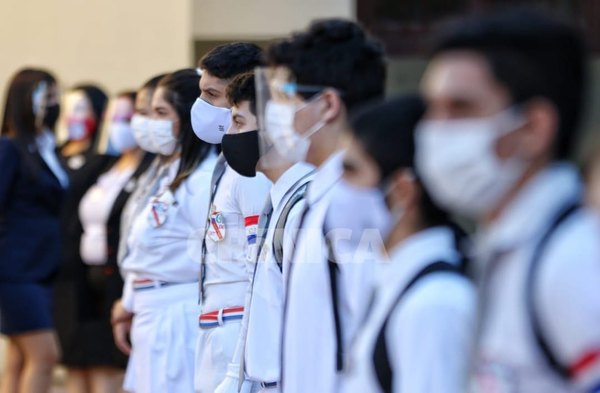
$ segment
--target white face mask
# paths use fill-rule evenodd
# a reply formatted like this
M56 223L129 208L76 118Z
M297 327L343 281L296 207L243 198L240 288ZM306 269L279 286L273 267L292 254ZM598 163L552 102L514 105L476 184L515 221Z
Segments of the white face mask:
M331 203L327 214L327 230L342 231L348 231L349 237L355 243L366 240L370 238L378 244L383 244L390 232L394 223L394 219L386 205L383 193L378 187L359 187L349 183L342 179L335 187L334 203ZM378 239L372 239L372 236L378 236Z
M502 161L496 156L495 145L498 139L520 127L524 121L511 109L486 118L451 120L425 120L420 123L416 131L416 161L420 176L437 203L446 208L472 218L479 218L498 206L500 201L522 176L526 168L526 162L519 158L512 157Z
M109 135L110 143L117 151L121 153L135 148L138 146L136 141L134 137L132 128L128 122L124 121L115 121L110 124Z
M222 108L214 106L199 97L191 108L191 121L194 132L199 139L211 144L219 144L229 128L231 124L231 110L227 108Z
M148 122L150 119L149 117L139 114L134 114L132 118L130 123L133 133L133 135L136 141L138 146L144 150L150 152L153 150L150 139L150 135L148 127Z
M151 150L148 151L166 156L170 156L175 152L178 142L173 133L173 122L169 120L149 119L147 123Z
M297 133L294 127L295 113L309 105L309 102L299 107L293 104L286 104L273 101L268 101L265 110L265 131L273 143L275 148L280 155L293 163L305 161L310 145L310 137L322 128L326 124L322 121L318 122L305 133L301 135Z

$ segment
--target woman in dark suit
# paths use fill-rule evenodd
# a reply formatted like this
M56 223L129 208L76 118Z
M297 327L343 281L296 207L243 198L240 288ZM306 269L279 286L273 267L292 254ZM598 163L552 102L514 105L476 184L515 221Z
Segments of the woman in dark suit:
M115 346L110 319L111 306L121 295L123 284L117 263L117 253L119 246L121 214L125 204L136 186L139 176L143 174L152 161L153 156L142 151L135 140L130 122L135 110L135 92L126 92L120 94L112 100L105 120L108 139L111 150L121 155L98 178L83 196L78 207L79 218L83 231L79 248L85 274L81 276L82 285L78 297L71 300L78 304L77 308L87 310L85 315L80 313L78 322L73 325L69 348L64 350L64 362L68 367L68 391L80 393L94 392L115 393L119 390L127 359Z
M54 152L54 138L47 125L53 123L57 113L56 81L49 73L34 69L24 69L17 73L12 80L7 94L0 140L0 269L0 332L8 337L9 341L4 371L0 387L0 392L45 392L49 389L53 367L59 355L52 318L52 282L59 264L61 243L59 217L64 191L68 184L68 179Z

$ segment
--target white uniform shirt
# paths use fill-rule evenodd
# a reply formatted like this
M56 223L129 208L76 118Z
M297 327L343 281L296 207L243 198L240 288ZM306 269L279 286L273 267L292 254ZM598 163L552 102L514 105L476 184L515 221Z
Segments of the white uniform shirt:
M306 200L309 209L303 221L289 273L283 324L283 349L282 379L283 389L286 393L300 392L315 392L324 393L333 392L337 383L336 366L336 344L334 318L327 260L328 254L323 235L323 225L333 194L332 189L342 176L342 154L338 153L330 158L318 168L308 189ZM341 304L342 324L349 311Z
M526 302L526 278L534 249L541 237L560 210L581 193L580 181L574 168L566 164L557 164L546 169L529 182L515 200L482 236L478 248L485 260L492 255L502 255L492 262L493 266L483 297L486 306L482 323L477 362L472 392L546 393L589 392L599 389L600 375L600 223L593 213L582 209L562 223L548 243L536 274L534 301L543 332L555 356L572 370L573 380L566 384L551 369L535 341Z
M259 216L263 208L272 183L263 175L259 173L253 178L241 176L228 166L222 177L215 195L211 212L220 214L224 222L224 228L218 228L223 238L220 242L213 226L209 226L206 236L206 247L205 274L203 286L202 312L206 313L224 308L243 305L250 280L250 274L252 262L255 257L256 234Z
M280 380L281 344L281 330L285 290L284 285L293 251L293 244L297 232L300 216L304 207L303 199L295 204L288 216L284 229L282 244L284 256L281 271L273 254L273 244L277 222L280 217L285 206L294 194L309 178L304 179L300 184L297 183L315 169L310 165L302 163L297 163L286 171L275 183L270 192L270 197L273 209L262 251L254 268L253 281L246 300L246 312L244 316L242 331L246 334L241 339L245 349L245 370L249 379L261 382L276 382Z
M205 227L206 211L209 201L209 191L212 174L217 156L211 153L198 167L186 181L180 185L174 194L170 191L169 186L176 174L179 166L179 160L174 161L169 168L169 174L160 181L157 194L151 198L146 206L135 219L129 235L128 244L129 253L123 262L122 269L126 275L123 297L123 304L126 309L131 311L133 296L132 283L135 278L158 280L175 283L196 282L200 271L200 251Z
M88 190L82 199L79 206L79 215L83 230L81 239L80 252L83 261L88 264L93 265L100 265L106 263L108 254L107 231L106 225L112 211L114 203L126 184L134 173L134 169L131 168L121 171L114 166L110 170L99 177L95 185Z
M451 273L434 273L421 279L397 302L399 295L417 274L429 264L441 261L458 264L461 257L456 251L452 232L448 228L438 227L420 232L408 238L392 250L390 258L378 266L376 298L352 348L347 369L344 374L342 393L376 393L382 391L376 376L373 357L377 340L387 317L389 318L385 334L390 367L393 373L392 391L398 393L461 393L465 391L475 324L476 304L475 287L465 278Z

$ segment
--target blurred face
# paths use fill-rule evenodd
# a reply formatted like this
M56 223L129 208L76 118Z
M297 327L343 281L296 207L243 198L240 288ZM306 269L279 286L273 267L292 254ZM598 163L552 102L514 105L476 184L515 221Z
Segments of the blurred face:
M244 101L236 106L232 106L232 124L229 133L242 133L257 130L258 126L256 117L250 110L250 106L249 101Z
M158 87L155 91L152 98L152 111L151 118L155 119L172 121L173 125L173 133L175 137L179 137L180 125L180 120L178 115L174 107L165 99L165 95L166 91L164 87Z
M134 104L129 98L125 97L117 97L115 101L113 109L112 121L121 121L130 122L131 118L135 111Z
M348 135L344 135L343 140L343 144L346 148L343 161L343 167L344 171L343 178L349 183L355 186L365 188L370 188L378 186L381 181L380 171L375 162L365 151L359 141Z
M200 93L201 91L200 98L214 106L224 108L229 108L230 105L226 96L226 90L228 85L228 81L214 76L204 69L199 83Z
M90 102L85 94L81 91L74 91L67 94L66 99L66 103L65 114L68 120L69 121L82 122L88 119L93 119L95 116Z
M135 113L146 116L151 116L152 112L152 95L150 89L145 88L140 90L136 96L135 107Z
M426 115L426 119L442 120L485 117L493 115L505 109L510 103L508 92L495 81L485 60L479 55L469 52L461 52L457 51L440 55L433 59L425 72L422 83L422 92L427 103L428 109Z

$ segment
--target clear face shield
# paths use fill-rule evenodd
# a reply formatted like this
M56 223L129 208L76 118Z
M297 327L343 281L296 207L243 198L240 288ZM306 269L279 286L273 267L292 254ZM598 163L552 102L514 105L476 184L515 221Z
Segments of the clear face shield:
M310 144L310 137L324 126L325 122L321 119L306 117L303 112L302 116L298 116L299 112L310 105L318 101L324 91L331 88L323 86L315 86L298 84L292 72L286 67L255 68L256 95L261 154L261 165L266 168L272 168L305 160Z
M283 67L274 68L270 67L256 67L255 72L256 102L256 110L258 127L260 158L259 164L265 168L277 168L291 163L275 145L276 139L281 139L286 133L293 132L293 126L295 102L294 97L286 93L285 85L293 82L291 73Z

